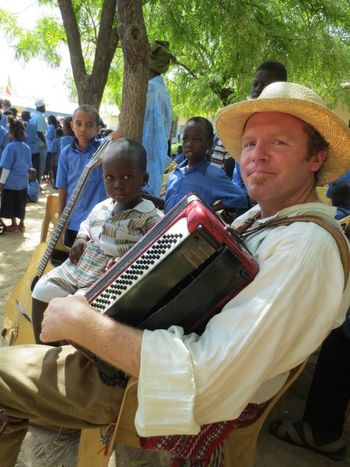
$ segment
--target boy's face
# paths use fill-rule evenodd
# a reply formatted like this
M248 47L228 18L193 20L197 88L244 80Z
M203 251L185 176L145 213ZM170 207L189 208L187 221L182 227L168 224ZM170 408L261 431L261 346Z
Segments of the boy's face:
M92 115L86 112L82 111L77 111L74 115L71 123L71 127L75 135L79 142L79 147L86 147L89 143L96 135L101 127L96 123L96 121Z
M190 166L195 165L207 157L207 153L211 148L212 142L208 136L205 126L195 122L191 122L185 126L182 142L183 153L185 154Z
M142 187L146 185L148 178L147 172L141 171L133 157L125 156L119 154L115 154L114 157L103 160L104 183L107 194L121 205L122 209L130 209L139 203L141 198L140 193Z

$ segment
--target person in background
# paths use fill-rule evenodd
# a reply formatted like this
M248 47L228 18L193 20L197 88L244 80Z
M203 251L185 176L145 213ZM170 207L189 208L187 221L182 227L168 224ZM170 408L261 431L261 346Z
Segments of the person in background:
M336 184L333 188L331 197L332 205L337 208L335 219L340 220L349 215L350 215L350 182L344 182L342 183Z
M38 169L39 177L39 184L43 176L46 167L47 149L46 139L47 125L45 115L46 110L45 103L44 99L37 99L35 102L35 106L36 110L31 114L31 122L35 125L37 130L37 134L39 138L39 154L40 152L39 161L39 171Z
M59 123L55 115L49 115L47 121L47 130L46 134L47 152L46 165L44 173L44 179L52 182L54 178L53 173L52 161L53 155L53 144L55 137L55 130L59 127Z
M100 128L100 118L99 114L95 108L89 105L81 105L74 111L71 124L75 137L72 142L61 150L59 157L56 184L59 195L59 215L61 215L77 184L88 162L90 162L101 143L96 137ZM73 244L79 229L81 222L85 220L95 205L105 199L107 195L104 188L102 167L101 165L92 169L87 178L86 183L80 195L68 222L64 237L64 244L70 248Z
M39 199L40 189L40 185L37 178L38 177L36 168L31 167L28 172L29 179L28 183L27 194L27 202L32 202L37 203Z
M198 195L211 208L216 201L221 201L222 207L225 211L234 211L236 215L243 212L247 207L246 197L240 188L232 184L231 180L227 177L224 171L212 165L208 159L213 143L213 127L210 121L202 117L193 117L187 121L184 130L182 142L182 146L185 160L182 164L176 166L174 170L170 173L166 186L164 212L166 213L186 195L192 192Z
M26 132L25 143L30 147L32 156L32 166L36 169L37 177L39 181L40 158L39 137L37 131L37 127L35 123L31 120L31 116L30 111L24 110L21 115L22 120L25 124Z
M58 165L59 157L61 150L61 141L64 136L63 130L61 127L57 127L55 131L55 137L53 141L52 148L52 159L53 181L53 187L56 188L56 182Z
M259 65L255 72L255 75L253 79L251 91L251 98L255 99L259 97L264 88L268 85L275 82L286 82L288 78L287 71L285 67L282 63L275 61L266 61Z
M9 141L9 137L7 125L5 126L4 127L1 123L0 126L0 158L4 148L8 142ZM0 110L0 122L1 121L2 113Z
M178 164L182 163L185 159L183 152L183 150L182 145L179 145L176 150L176 152L173 157L173 161L177 164Z
M149 66L150 68L143 130L142 143L146 150L147 154L147 171L149 175L149 182L143 190L151 195L160 196L163 174L171 160L168 156L168 142L170 138L172 118L172 110L170 96L162 76L169 68L171 62L175 62L175 57L169 50L169 43L166 41L155 41L150 44Z
M109 264L122 256L160 220L161 216L152 202L141 198L141 189L147 182L148 176L146 170L147 157L145 150L141 144L127 138L121 138L109 145L104 155L102 163L105 188L109 198L97 204L80 227L78 234L70 251L69 258L60 266L54 269L42 277L36 284L32 294L32 316L35 339L37 343L41 343L40 338L42 316L50 300L55 297L61 297L76 293L83 294L105 271Z
M63 131L63 136L60 140L60 151L62 151L64 147L71 144L73 141L75 137L72 127L72 116L69 116L64 118L62 127Z
M6 227L6 231L23 233L26 229L24 224L28 181L28 170L32 165L30 148L24 143L25 135L25 128L23 122L16 120L13 117L9 119L9 127L10 141L6 146L2 154L0 161L0 167L1 171L0 184L1 199L0 218L11 218L11 225ZM19 223L17 225L17 219L19 219Z

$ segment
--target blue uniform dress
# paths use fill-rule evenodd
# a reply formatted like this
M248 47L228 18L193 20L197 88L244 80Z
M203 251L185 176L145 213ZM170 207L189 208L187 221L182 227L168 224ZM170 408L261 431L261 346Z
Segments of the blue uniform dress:
M165 203L164 212L166 213L182 199L186 195L192 192L198 195L208 206L212 206L215 201L221 200L226 208L237 210L242 210L247 208L247 200L245 195L241 188L233 184L222 169L214 166L207 160L204 160L190 168L187 167L186 162L175 167L169 176L166 187Z
M61 151L59 159L56 183L56 188L65 188L67 192L66 202L68 202L81 175L88 162L89 162L100 145L101 141L93 139L87 147L81 152L78 147L75 140ZM81 222L85 220L95 205L108 197L104 187L102 166L101 164L90 171L86 184L79 197L76 205L72 213L68 223L68 229L74 233L78 232ZM68 239L65 236L65 242ZM67 244L71 243L70 240Z
M149 181L144 190L156 196L160 195L162 180L165 169L171 160L168 156L168 143L171 133L172 111L169 93L166 87L162 76L157 76L148 81L148 87L144 122L142 142L147 152L147 171L149 175Z
M27 192L28 178L28 170L32 165L30 148L22 141L16 140L7 144L0 159L0 169L5 168L10 171L4 186L2 194L2 200L1 204L0 217L9 218L16 217L20 219L24 219L25 215L26 196Z

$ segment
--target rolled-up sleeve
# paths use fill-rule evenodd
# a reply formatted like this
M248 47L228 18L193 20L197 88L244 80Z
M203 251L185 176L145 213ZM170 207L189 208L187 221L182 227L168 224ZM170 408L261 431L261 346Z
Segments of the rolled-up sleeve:
M259 261L260 270L253 282L226 304L222 311L211 319L202 335L184 335L181 328L173 326L167 330L145 331L143 338L138 394L139 405L135 421L137 430L142 436L173 434L196 434L202 424L237 418L248 402L266 400L274 394L284 382L286 373L315 351L331 329L340 325L344 318L349 292L344 293L344 273L336 243L330 234L316 224L298 222L256 235L247 245Z

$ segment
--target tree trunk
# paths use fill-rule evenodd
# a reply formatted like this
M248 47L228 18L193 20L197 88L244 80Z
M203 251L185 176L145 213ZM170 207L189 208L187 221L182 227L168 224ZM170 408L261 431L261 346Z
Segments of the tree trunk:
M124 59L123 87L122 92L122 103L120 119L120 129L123 136L131 138L138 141L142 140L143 125L149 74L149 45L143 15L141 0L117 0L117 8L119 19L120 28L119 32L122 44Z
M100 106L109 71L119 40L116 10L116 0L104 0L102 7L100 24L93 66L91 74L87 73L82 50L81 38L72 0L58 0L58 3L67 37L73 75L78 95L78 100L79 104L89 104L93 106L98 110Z

